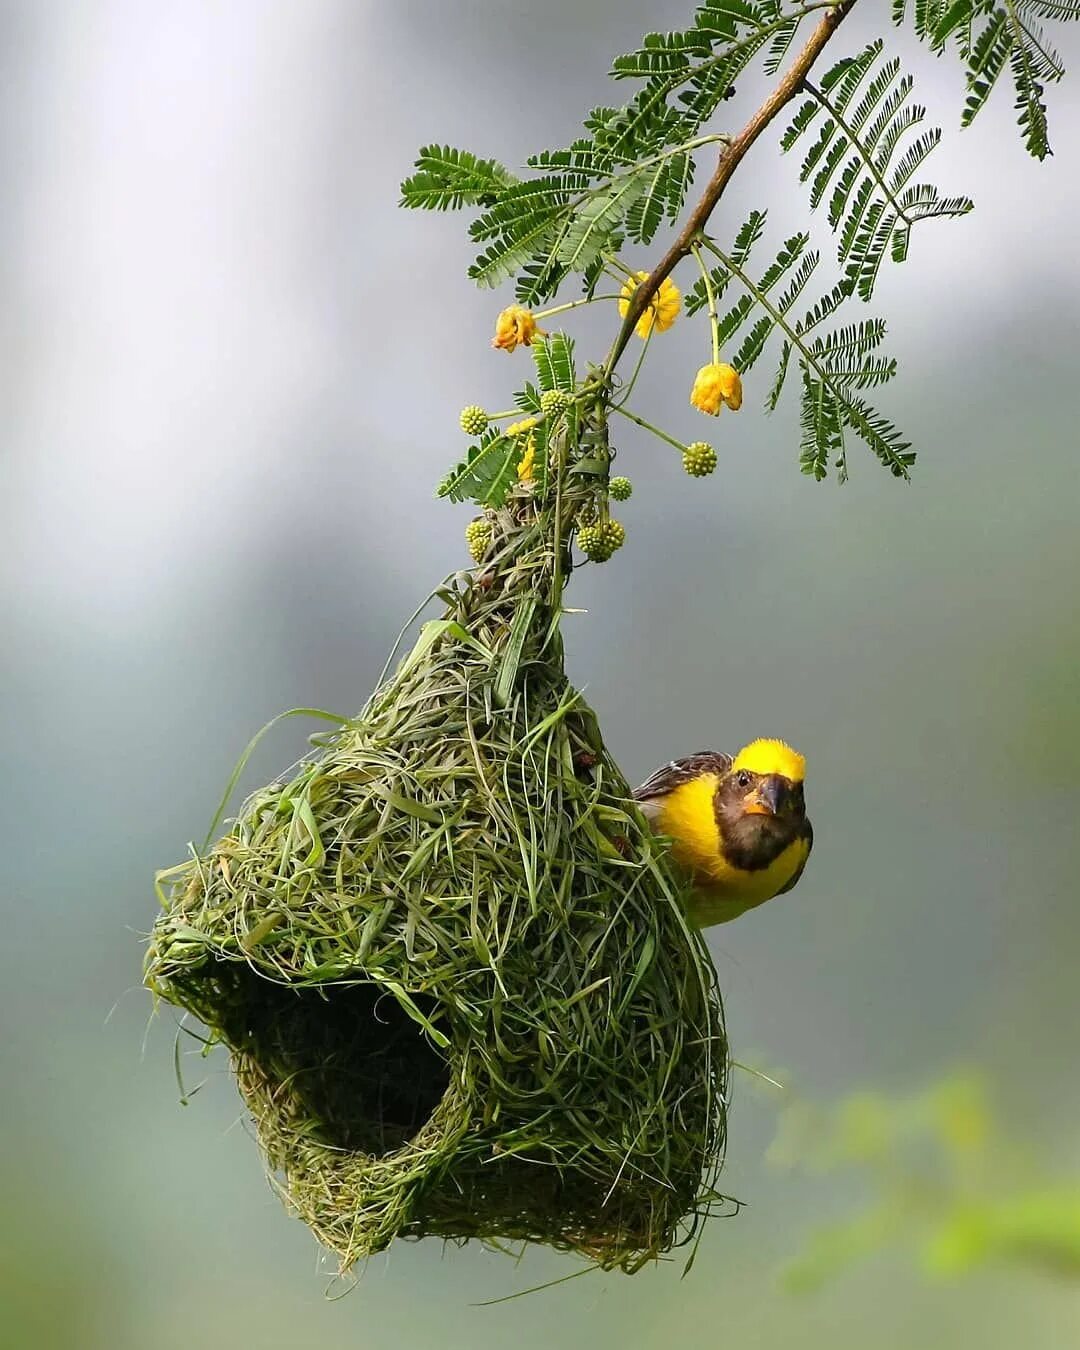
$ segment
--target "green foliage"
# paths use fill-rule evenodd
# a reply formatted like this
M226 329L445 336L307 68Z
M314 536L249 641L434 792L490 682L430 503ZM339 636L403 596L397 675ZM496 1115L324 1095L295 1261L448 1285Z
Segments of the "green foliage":
M748 271L751 253L765 231L766 213L754 211L740 227L729 252L711 246L721 263L709 271L710 283L717 298L733 283L743 293L719 319L719 334L723 346L742 338L731 363L744 375L754 367L774 337L780 340L778 364L766 403L770 410L776 407L787 381L793 353L801 375L801 465L805 473L822 480L834 466L842 482L848 474L845 431L853 432L895 476L907 478L915 457L897 429L854 392L886 383L896 373L896 362L878 352L887 328L880 318L837 327L825 326L854 291L852 279L843 279L800 316L792 313L820 263L820 254L807 250L809 236L803 233L787 239L757 280ZM686 294L686 311L694 314L708 302L703 278Z
M693 151L716 137L701 137L701 131L761 49L767 48L766 66L774 70L809 10L801 4L785 5L778 0L710 0L698 9L693 26L685 31L647 34L640 49L615 59L612 77L640 82L641 88L623 107L596 106L585 119L585 134L565 149L539 151L527 161L538 176L520 181L499 165L447 147L426 147L416 162L416 172L403 183L401 201L404 206L437 209L477 206L485 208L469 230L473 241L484 245L469 271L480 286L491 287L515 277L517 299L534 306L551 296L569 273L583 274L587 288L595 283L597 263L629 239L648 244L665 221L677 221L694 174Z
M533 308L549 300L568 279L579 276L586 300L615 298L600 293L602 277L619 289L641 269L618 256L625 243L649 245L665 225L684 224L656 280L690 252L707 271L684 294L687 316L707 309L715 350L745 378L768 353L777 359L764 404L774 411L794 368L800 392L800 466L812 478L848 478L848 441L859 440L895 477L907 479L915 457L905 437L866 397L896 374L895 362L881 352L885 321L849 315L873 296L886 259L907 261L916 223L965 215L974 207L968 196L944 194L924 173L942 132L925 124L926 108L915 100L912 79L881 37L815 74L808 65L791 67L792 79L772 84L756 125L765 127L782 103L790 103L780 149L800 154L798 177L807 188L810 210L824 213L835 241L835 268L825 267L806 230L787 224L779 247L764 268L750 260L766 229L766 213L753 209L725 250L710 235L708 218L717 196L703 198L704 212L682 221L699 151L740 156L758 133L753 119L736 138L717 115L734 88L761 72L770 81L790 60L805 22L814 23L816 53L831 36L843 0L702 0L687 28L646 34L639 47L615 58L609 74L634 90L626 103L594 106L571 145L533 153L521 178L494 162L445 146L427 146L401 189L403 205L430 209L473 208L470 236L479 250L468 272L483 287L513 281L517 302ZM1062 62L1043 31L1044 22L1080 19L1080 0L892 0L892 17L937 52L955 48L964 63L968 83L961 123L971 123L1008 67L1015 87L1019 122L1029 150L1040 158L1049 153L1043 89L1063 76ZM443 483L443 495L499 507L511 488L521 446L489 429ZM517 406L542 419L535 443L541 476L550 470L553 424L537 403L543 388L559 388L573 400L562 432L570 463L576 449L606 487L608 459L578 444L583 407L573 380L544 384L527 386L516 395ZM631 334L624 325L605 364L589 373L603 418L617 384L614 372ZM539 362L553 360L555 340L533 348ZM584 430L599 436L595 417ZM727 179L712 179L721 193Z
M967 94L961 119L962 126L969 126L987 102L1007 67L1013 82L1018 123L1027 151L1040 160L1051 154L1044 92L1046 84L1060 82L1065 72L1061 58L1038 21L1045 20L1066 22L1080 20L1080 0L1006 0L1002 5L990 0L915 0L912 19L918 36L939 51L953 44L966 68ZM907 16L905 0L894 0L894 20L900 24Z
M912 226L922 219L963 215L974 207L968 197L942 197L932 184L908 184L941 139L938 127L917 135L914 131L923 121L925 108L910 101L913 82L909 75L900 76L901 62L895 58L883 62L884 43L879 38L856 56L843 59L824 74L819 86L806 82L807 98L798 108L781 141L784 152L793 149L812 126L819 132L802 161L799 180L810 185L810 206L815 209L826 200L829 225L839 235L838 254L846 278L864 300L871 297L884 257L890 252L895 261L906 260Z
M576 439L577 413L573 403L550 414L545 412L541 397L545 392L558 391L569 398L575 393L576 383L572 340L561 332L545 338L536 337L532 347L539 388L528 382L516 397L517 407L535 419L535 426L524 434L508 435L505 428L490 425L468 450L464 458L444 477L437 490L437 495L455 502L473 501L480 506L498 507L504 504L516 480L517 470L530 443L534 453L534 480L538 493L546 488L550 454L550 437L557 429L572 440Z
M480 504L495 504L504 498L509 485L508 467L514 463L519 454L517 446L496 428L490 428L482 434L478 442L469 448L464 459L449 472L438 486L437 495L459 503L471 499Z
M639 243L649 243L654 236L665 218L672 223L676 221L693 178L695 165L689 153L680 152L661 160L644 178L638 199L626 210L626 231L632 240Z
M517 181L511 173L493 160L481 160L468 152L445 146L432 145L421 149L415 164L416 171L402 186L401 206L439 210L458 209L465 205L487 205L494 202Z
M1051 1276L1080 1280L1080 1184L1073 1182L1066 1187L1048 1185L1013 1196L985 1197L956 1208L926 1247L924 1259L930 1272L942 1276L956 1276L985 1264L1007 1264L1039 1270Z
M747 262L754 247L760 240L765 230L767 215L765 211L753 210L738 231L729 252L731 263L740 267ZM707 304L707 292L704 280L700 278L687 293L684 302L687 314L693 315ZM717 302L722 298L734 275L728 265L710 269L710 280Z
M564 333L556 333L545 339L535 341L532 349L541 393L556 390L572 396L576 390L576 375L574 361L574 342Z
M578 210L570 215L558 239L555 250L557 261L568 271L586 271L599 258L628 215L642 200L647 188L642 170L634 170L618 177L607 187L586 197Z
M793 1291L815 1290L840 1275L847 1267L889 1245L910 1245L923 1272L933 1278L951 1278L989 1263L1080 1279L1080 1186L1073 1177L1057 1183L1044 1175L1029 1175L1015 1163L1018 1151L995 1121L982 1080L959 1071L907 1096L858 1091L830 1107L821 1107L786 1091L777 1134L767 1156L776 1165L821 1172L855 1171L869 1188L865 1203L853 1216L821 1227L811 1237L801 1255L784 1271L784 1283Z

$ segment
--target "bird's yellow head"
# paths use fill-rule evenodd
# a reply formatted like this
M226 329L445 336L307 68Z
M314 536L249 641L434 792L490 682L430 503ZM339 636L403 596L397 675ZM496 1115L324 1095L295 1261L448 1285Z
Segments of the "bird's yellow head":
M805 777L805 758L784 741L772 739L757 739L741 749L732 764L732 771L746 770L756 775L767 776L779 775L794 783L802 783Z
M744 747L735 758L720 791L729 818L750 817L801 817L805 809L804 794L805 761L802 755L781 740L759 739Z

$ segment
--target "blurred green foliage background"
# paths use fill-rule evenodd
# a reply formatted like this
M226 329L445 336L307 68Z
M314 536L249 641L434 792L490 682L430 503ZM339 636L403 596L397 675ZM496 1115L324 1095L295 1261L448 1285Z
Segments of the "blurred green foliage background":
M467 401L499 408L519 375L487 343L500 298L472 291L460 222L398 213L396 187L419 143L445 139L516 163L535 145L568 141L614 53L688 16L683 0L236 3L13 0L0 4L0 253L4 452L0 466L4 875L0 887L0 1348L255 1347L750 1347L1064 1347L1080 1335L1077 1241L1078 1148L1076 823L1080 801L1080 549L1076 403L1080 101L1076 83L1050 92L1056 158L1040 167L1023 156L1007 96L962 136L958 72L912 51L922 93L948 130L934 167L940 186L976 197L975 216L918 233L910 262L878 287L902 374L881 400L922 451L913 485L898 486L865 457L844 491L799 476L792 418L759 413L764 385L714 428L720 472L693 482L658 444L628 432L618 449L637 490L622 512L630 538L615 562L574 579L569 659L632 780L673 755L781 734L807 753L816 856L797 892L712 934L737 1059L784 1066L785 1092L738 1072L725 1185L746 1207L710 1228L688 1279L677 1262L627 1277L596 1275L493 1309L471 1306L568 1273L561 1257L405 1246L372 1263L345 1300L307 1235L267 1189L221 1055L184 1067L205 1088L183 1109L172 1071L173 1022L139 988L141 937L153 918L152 874L200 836L239 749L257 726L288 705L360 708L406 613L464 554L466 510L433 501L432 486L460 443L455 416ZM685 394L706 349L705 325L681 323L655 343L638 405L688 440L705 433ZM724 199L727 222L766 204L783 230L802 224L805 199L768 137ZM284 731L251 768L252 785L297 754L303 733ZM604 350L614 316L591 313L573 324L584 355ZM884 6L860 5L836 54L884 27Z

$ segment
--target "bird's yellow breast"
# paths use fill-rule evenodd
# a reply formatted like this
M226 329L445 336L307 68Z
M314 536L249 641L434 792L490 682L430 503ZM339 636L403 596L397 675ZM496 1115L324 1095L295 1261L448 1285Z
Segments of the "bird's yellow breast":
M714 808L714 797L719 781L717 774L705 774L678 786L661 798L656 824L661 832L673 838L672 855L679 864L696 873L711 875L714 868L724 862L720 850L720 836Z
M690 917L698 927L725 921L775 896L805 863L809 846L805 839L795 839L767 866L754 871L734 867L723 854L719 829L714 808L714 797L719 781L717 776L708 774L675 788L662 800L656 823L661 832L673 838L672 855L677 862L691 872L697 888L690 905Z

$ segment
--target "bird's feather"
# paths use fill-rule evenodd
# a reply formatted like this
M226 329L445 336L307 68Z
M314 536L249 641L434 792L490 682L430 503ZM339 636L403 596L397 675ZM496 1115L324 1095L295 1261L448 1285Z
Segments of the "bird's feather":
M799 880L804 870L813 846L813 830L810 822L807 818L803 824L803 828L800 835L800 839L805 842L805 852L799 865L788 882L777 892L779 896L792 890Z
M640 803L647 803L651 799L662 798L677 788L705 775L723 776L730 770L732 762L731 756L716 751L702 751L686 757L673 760L657 769L634 792L635 799Z

